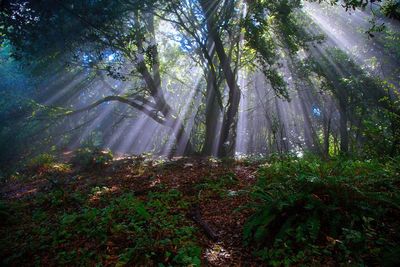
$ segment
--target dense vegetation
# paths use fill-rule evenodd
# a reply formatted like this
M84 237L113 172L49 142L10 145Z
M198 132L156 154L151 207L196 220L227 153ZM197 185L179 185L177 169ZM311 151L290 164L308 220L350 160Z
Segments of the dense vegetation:
M115 0L0 0L0 266L399 266L400 242L400 0Z
M223 266L231 264L286 266L301 264L306 265L370 265L393 266L398 265L400 204L399 193L400 164L398 158L382 161L339 158L326 161L310 156L302 159L291 156L277 157L255 161L245 160L241 161L197 160L183 159L172 162L140 158L110 162L103 166L101 172L96 171L99 167L71 166L46 159L13 179L5 191L7 198L1 202L1 251L2 265L92 265L199 266L206 263ZM201 208L202 219L219 235L215 241L211 240L204 228L192 218L193 208Z
M315 264L325 265L333 260L336 264L392 266L397 262L396 256L399 252L398 242L399 198L398 193L399 187L399 163L398 159L388 161L383 163L373 160L362 161L358 160L338 159L325 162L315 159L310 160L291 158L268 163L259 170L260 177L253 194L257 201L255 214L251 217L244 227L244 237L249 244L257 244L257 255L268 261L271 265L293 265L308 259Z

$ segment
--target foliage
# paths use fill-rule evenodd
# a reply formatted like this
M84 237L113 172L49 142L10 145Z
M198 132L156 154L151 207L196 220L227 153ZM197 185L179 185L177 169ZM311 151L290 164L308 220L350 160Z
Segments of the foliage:
M318 75L321 80L321 91L330 92L337 102L338 110L340 119L345 118L346 122L342 124L342 131L347 130L351 140L351 151L359 155L374 156L397 155L399 150L398 128L399 118L399 96L395 85L389 81L378 78L359 66L351 56L339 49L328 48L323 52L330 57L325 56L310 58L302 62L302 68L305 73L314 73ZM352 126L348 129L343 127L350 123ZM332 69L332 64L337 67Z
M347 0L342 2L338 0L309 0L307 1L314 2L327 2L333 5L337 5L340 3L346 11L353 10L357 8L365 9L365 8L369 6L372 11L374 3L376 6L377 2L383 2L382 4L378 5L379 9L382 13L384 15L390 18L399 19L400 19L400 2L397 0L389 0L385 1L377 0L379 1L373 0L361 0L363 1L355 0ZM374 15L376 15L375 12Z
M181 198L181 193L175 190L163 193L149 193L147 202L140 200L131 193L125 193L112 199L105 199L103 206L91 206L81 197L75 199L75 203L81 206L79 210L58 213L55 218L49 214L49 209L36 209L33 213L32 217L35 223L35 227L29 230L29 242L11 255L3 259L3 264L7 264L24 261L24 256L33 253L40 255L50 253L52 257L52 264L61 265L90 265L96 263L100 264L108 259L109 248L114 247L111 252L119 256L115 266L125 266L131 264L169 266L200 266L200 249L193 240L194 228L187 225L185 217L173 211L175 209L186 209L188 205ZM3 250L8 244L22 241L27 233L9 237L2 245ZM44 265L44 258L38 258L37 264ZM173 202L178 203L178 207L171 206ZM81 244L79 247L74 244Z
M381 265L390 260L384 256L396 252L396 241L399 237L398 221L400 217L399 180L399 157L382 164L375 160L357 160L337 159L327 162L314 158L298 159L293 157L282 161L273 161L259 169L259 181L253 192L254 202L248 206L255 209L253 214L244 226L244 237L247 244L254 246L256 254L273 266L301 264L327 264L333 260L336 264L352 264Z
M397 129L397 125L399 125L399 118L388 112L371 112L370 116L363 121L363 136L365 139L365 141L361 149L360 149L364 155L379 157L384 157L388 155L394 155L400 151L399 137L399 129ZM381 123L377 124L377 119L379 118L380 122Z
M384 2L381 8L382 13L386 16L390 18L394 18L400 20L400 1L398 0L388 0Z
M5 166L12 165L13 160L17 160L29 150L27 147L28 139L32 140L32 136L38 131L38 125L27 117L36 110L36 108L33 101L22 98L19 92L15 92L15 90L11 93L7 93L7 89L11 90L14 86L5 84L6 80L0 81L0 122L1 126L0 133L0 164ZM0 74L6 76L7 70L2 70L0 66ZM19 80L23 80L20 76Z
M0 48L0 75L2 78L0 82L0 163L2 171L8 174L14 171L21 165L26 163L43 151L49 151L54 143L53 135L56 131L50 131L50 125L54 127L63 123L59 116L54 120L56 115L57 109L42 105L38 100L39 93L37 90L41 82L51 80L49 72L43 73L43 66L37 62L33 62L27 66L20 62L10 58L12 48L9 44L5 44L4 48ZM54 70L56 64L50 64ZM34 73L38 75L30 75Z
M198 192L200 197L203 190L206 191L208 190L223 197L227 195L227 189L232 186L236 185L238 182L238 180L233 173L228 173L224 175L223 176L211 178L212 177L206 177L203 182L196 185L195 188L200 191Z
M234 251L261 267L260 259L273 266L378 265L396 266L398 251L400 207L399 186L400 158L381 160L359 160L352 158L335 158L329 161L322 161L314 155L306 154L302 159L291 155L272 155L263 165L260 160L247 167L242 163L225 166L221 164L209 163L214 172L208 172L208 165L180 162L161 167L150 164L137 176L134 168L141 169L140 164L134 164L132 160L121 163L114 174L110 171L105 178L104 173L75 172L59 173L46 180L19 179L6 184L6 188L17 187L13 194L6 191L4 200L0 201L1 234L0 255L2 266L18 265L59 266L108 266L200 266L202 249L207 260L225 263L237 262L237 254L228 260L225 254ZM207 242L196 242L205 233L195 228L191 213L195 205L199 210L200 220L209 224L220 236L221 243L232 242L233 246L226 249L219 246L211 251ZM254 185L245 175L252 175L255 166L259 166L258 182ZM246 249L239 245L242 239L238 232L244 228L244 240L248 245ZM249 203L249 191L254 198ZM252 250L257 257L250 257ZM209 160L200 162L207 164Z
M88 169L101 168L103 167L113 159L113 155L111 151L109 150L103 150L97 147L83 147L76 150L74 156L72 160L72 164L80 167L83 169Z
M289 99L292 85L285 66L300 52L313 51L311 41L321 40L321 34L315 35L316 24L314 19L300 10L303 1L251 1L247 2L237 1L215 2L214 18L208 25L202 5L212 1L107 1L22 1L2 1L2 10L0 14L0 35L5 37L3 44L7 49L7 59L10 54L26 63L61 67L50 75L46 72L46 77L71 77L51 90L39 90L43 95L27 95L27 99L49 100L58 95L57 103L45 103L63 107L63 111L90 103L101 97L110 101L108 94L119 95L111 101L127 104L164 125L169 125L167 114L171 114L187 125L188 116L181 117L185 101L171 101L164 103L162 94L182 96L194 88L192 81L194 75L199 75L203 69L215 78L200 79L196 86L198 93L214 87L220 107L227 101L223 88L226 73L222 75L226 67L217 54L211 51L209 42L217 36L221 43L220 54L224 54L234 74L228 84L238 84L239 70L247 77L261 69L263 78L267 78L266 87L272 86L276 95ZM366 112L364 107L370 105L369 97L377 101L383 97L370 92L379 92L372 83L351 65L345 63L346 58L335 53L323 53L316 60L325 62L319 71L314 71L335 83L330 86L336 97L349 106L358 107L357 112L351 108L345 113L358 113L348 121L357 122ZM2 160L13 154L19 156L25 152L24 146L34 132L40 132L50 127L49 121L43 119L31 121L27 127L22 120L3 120L5 127L0 132L1 141ZM205 111L212 110L203 96L195 117L196 123L191 138L199 149L205 133L203 129L211 125L203 118ZM49 82L35 88L24 75L10 75L20 65L15 62L3 60L10 66L2 72L12 77L5 82L26 81L6 87L10 91L27 87L29 92L48 86ZM38 113L33 104L12 97L12 106L0 110L1 118L22 113L24 118ZM128 111L116 104L115 111L98 120L103 124L110 124L108 120L118 121L117 125L126 118L138 118L136 111ZM102 111L96 104L86 116L75 117L63 125L76 129L88 126L87 118ZM121 94L122 86L91 87L89 76L98 81L100 72L108 74L109 84L129 84L125 93ZM384 15L392 16L398 8L398 0L381 2ZM344 1L343 6L347 9L364 8L369 4L377 4L376 1ZM393 50L397 49L396 34L390 34L390 27L384 31L386 39L394 39L381 45L378 49L388 46ZM95 124L104 139L110 139L111 131L104 125ZM52 132L43 132L44 141L62 146L60 140L52 140ZM68 82L79 80L83 74L87 82L78 83L72 86ZM10 141L18 145L18 149L6 148ZM66 137L70 141L83 137L78 134ZM340 1L309 0L313 2L328 2L336 5ZM236 117L235 105L225 105L232 108L231 116ZM216 28L215 36L210 38L211 28ZM356 103L366 103L361 110ZM340 63L338 68L332 68L333 63ZM234 126L232 132L227 138L234 137ZM166 136L160 135L155 138L162 140ZM220 142L219 146L226 146L225 142ZM191 109L195 102L190 99ZM26 74L35 74L30 69ZM307 80L304 75L298 80ZM155 76L148 80L151 73ZM74 116L71 110L68 115Z
M28 169L32 170L35 172L36 172L40 169L44 169L50 167L54 162L55 164L55 157L52 155L47 153L44 153L40 154L30 160L27 165Z

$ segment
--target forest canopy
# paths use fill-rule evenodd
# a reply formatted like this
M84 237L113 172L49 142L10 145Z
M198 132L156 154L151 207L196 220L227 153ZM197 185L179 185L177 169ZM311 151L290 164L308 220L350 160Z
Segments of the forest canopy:
M201 154L218 156L235 155L267 155L271 153L301 153L309 151L327 156L340 153L366 154L370 153L393 154L399 150L398 63L398 23L399 3L395 1L272 1L203 1L2 1L0 16L4 72L14 65L33 88L22 89L22 94L5 89L2 93L22 109L20 97L30 98L31 103L23 103L24 109L17 112L6 106L4 112L22 113L17 121L27 120L27 114L31 114L26 129L33 136L41 135L46 128L46 144L43 137L35 138L42 141L34 147L63 150L76 148L84 143L92 143L119 153L137 153L150 152L163 155ZM17 144L24 141L11 133L17 127L8 127L4 134L10 134ZM24 144L21 153L31 153ZM326 28L327 23L335 24L330 30Z

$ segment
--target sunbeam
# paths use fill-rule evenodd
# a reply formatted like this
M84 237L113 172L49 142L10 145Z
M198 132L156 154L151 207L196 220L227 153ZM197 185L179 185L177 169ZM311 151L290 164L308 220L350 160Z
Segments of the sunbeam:
M350 266L400 266L400 183L400 0L129 0L107 1L79 0L0 0L0 266Z

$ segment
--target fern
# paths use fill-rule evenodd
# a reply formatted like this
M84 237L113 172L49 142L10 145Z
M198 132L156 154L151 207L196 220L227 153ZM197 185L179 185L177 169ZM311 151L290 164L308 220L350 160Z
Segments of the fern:
M365 264L364 255L368 255L370 250L383 251L388 247L392 247L397 237L393 236L393 229L398 229L397 221L400 217L399 194L399 176L396 165L389 163L382 164L375 161L363 161L338 159L334 161L324 162L317 159L307 160L291 158L286 161L279 161L264 165L259 171L259 180L252 194L254 202L248 206L255 207L255 212L244 225L244 239L246 244L254 246L256 254L272 265L285 265L288 256L292 256L290 264L305 262L306 257L314 260L322 255L327 255L334 258L339 263L346 263L350 258L354 262ZM375 262L380 262L382 255L375 252ZM303 258L297 257L300 251L304 254ZM377 243L379 233L381 241Z

